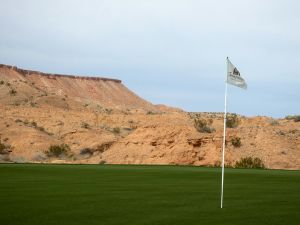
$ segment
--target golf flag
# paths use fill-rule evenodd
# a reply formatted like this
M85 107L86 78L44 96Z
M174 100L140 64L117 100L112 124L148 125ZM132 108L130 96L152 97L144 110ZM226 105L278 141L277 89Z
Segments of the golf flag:
M237 69L230 61L227 56L227 83L231 84L232 85L245 89L247 89L247 85L245 81L241 76L239 71Z

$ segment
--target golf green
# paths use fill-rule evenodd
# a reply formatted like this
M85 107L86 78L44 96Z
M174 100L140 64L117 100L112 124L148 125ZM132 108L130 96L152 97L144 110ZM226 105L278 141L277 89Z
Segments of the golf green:
M180 166L140 166L118 165L56 165L34 164L0 164L0 225L88 225L176 225L207 224L216 225L220 224L229 225L261 225L265 224L276 225L287 225L300 224L300 171L237 169L225 169L224 208L220 210L220 190L221 168L211 168Z

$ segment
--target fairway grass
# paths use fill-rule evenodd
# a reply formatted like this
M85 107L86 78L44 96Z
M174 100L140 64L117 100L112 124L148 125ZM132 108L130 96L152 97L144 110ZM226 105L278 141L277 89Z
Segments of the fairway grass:
M225 169L224 208L220 210L220 191L221 169L217 168L212 168L177 166L140 166L118 165L54 165L32 164L0 164L0 225L7 225L138 225L198 225L205 224L216 225L220 224L229 225L289 225L300 225L300 171L229 169Z

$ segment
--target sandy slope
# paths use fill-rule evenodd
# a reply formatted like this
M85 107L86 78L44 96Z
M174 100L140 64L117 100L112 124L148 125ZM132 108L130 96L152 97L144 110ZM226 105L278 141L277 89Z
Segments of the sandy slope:
M25 162L106 163L139 164L177 164L200 165L219 165L221 157L222 129L222 114L212 113L192 114L176 109L161 105L155 106L139 97L123 85L120 81L111 79L88 77L81 77L47 74L34 71L21 70L10 66L0 65L0 140L7 145L11 145L10 152L0 154L0 160L4 161ZM240 117L240 125L236 128L228 129L226 163L232 165L243 156L260 157L268 168L300 169L300 124L292 121L283 119L274 122L272 118L262 117L248 118ZM50 145L65 143L71 147L71 156L60 159L54 158L48 158L45 154ZM199 133L194 126L194 117L213 121L211 126L217 130L212 133ZM241 137L242 146L238 148L233 146L230 141L234 137ZM81 154L82 150L89 147L90 154Z

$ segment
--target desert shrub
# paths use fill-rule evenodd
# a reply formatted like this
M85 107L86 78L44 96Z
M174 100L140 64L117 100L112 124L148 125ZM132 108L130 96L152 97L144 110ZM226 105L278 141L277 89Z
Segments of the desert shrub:
M148 110L147 115L155 115L155 113L151 111L149 111Z
M93 149L89 148L84 148L80 150L80 155L92 155L94 151Z
M241 147L241 138L239 137L233 137L231 140L231 144L235 147Z
M208 122L204 119L194 119L194 125L198 132L205 133L211 133L215 132L215 129L209 126L208 124L212 125L212 121L208 121Z
M293 120L295 122L300 122L300 115L288 115L290 116L286 116L285 119L289 120Z
M9 92L10 95L15 96L17 93L17 91L13 89L12 88Z
M277 132L275 133L282 136L283 136L287 135L286 134L284 131L280 130Z
M108 114L110 114L114 111L111 109L105 109L105 112Z
M10 86L12 85L8 82L6 82L6 86Z
M36 105L36 103L32 102L30 102L30 106L33 107L37 106Z
M16 119L15 121L16 123L23 122L21 119Z
M246 158L241 158L240 160L235 163L235 168L265 168L264 164L263 164L262 160L256 157L255 158L249 157L244 157Z
M278 121L274 119L273 118L270 122L271 127L272 126L276 126L279 125L279 121Z
M3 85L4 83L4 81L2 79L0 82L0 85Z
M97 146L95 150L96 151L100 152L101 153L102 153L108 149L113 145L113 142L106 142L102 144Z
M66 144L63 144L59 145L51 145L48 150L47 152L46 150L46 155L49 157L60 157L67 156L69 155L70 147Z
M105 160L101 160L100 159L99 164L106 164L106 161Z
M35 127L40 131L45 132L45 131L44 127Z
M30 124L32 125L30 126L37 127L37 123L34 121L33 120Z
M239 122L239 120L237 114L233 113L235 114L227 114L226 123L226 127L231 128L236 128L238 126Z
M90 125L88 123L84 122L82 122L81 126L82 128L89 129L90 127Z
M112 133L119 134L120 134L121 130L119 127L115 127L115 129L114 127L112 131L114 132Z
M0 141L0 154L9 154L10 152L11 146L7 144L1 142L1 139Z

